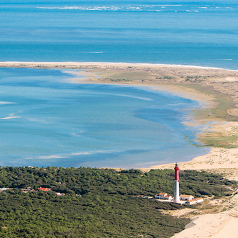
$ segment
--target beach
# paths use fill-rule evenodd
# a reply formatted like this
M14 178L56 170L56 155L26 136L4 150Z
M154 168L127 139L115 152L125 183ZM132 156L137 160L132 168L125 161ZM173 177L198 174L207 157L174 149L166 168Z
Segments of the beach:
M27 68L61 69L75 76L68 79L70 83L88 83L111 84L118 84L150 86L156 90L163 90L187 98L196 100L203 106L202 109L195 110L190 122L186 122L191 126L209 124L203 131L197 135L198 140L211 148L210 152L206 155L195 157L190 161L178 163L181 170L204 170L217 173L223 173L226 178L238 180L238 84L238 71L214 68L174 65L144 64L116 63L107 63L53 62L0 62L0 67ZM186 215L193 218L192 223L182 232L174 236L175 238L186 237L224 237L224 233L228 237L235 236L238 232L234 226L238 221L238 195L235 195L231 200L227 201L231 205L232 209L215 214L193 215ZM160 164L145 168L140 168L144 171L148 171L152 169L174 169L174 163L170 164ZM80 69L80 71L67 71L67 69ZM180 217L181 214L174 214Z

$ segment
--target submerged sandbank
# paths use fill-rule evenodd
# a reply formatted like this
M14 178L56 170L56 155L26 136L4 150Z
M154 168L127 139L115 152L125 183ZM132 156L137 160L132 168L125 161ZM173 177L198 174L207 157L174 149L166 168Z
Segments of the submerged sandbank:
M154 89L165 90L183 97L194 99L206 106L194 112L192 124L195 123L204 124L210 122L215 122L212 127L207 128L207 131L203 131L199 136L200 140L206 145L213 148L209 154L204 157L199 157L192 160L190 164L184 165L187 168L205 168L217 165L218 166L229 167L236 165L236 160L232 162L226 162L232 164L229 165L217 160L213 159L209 166L208 161L210 157L215 158L214 153L219 156L223 156L221 152L222 148L228 152L236 150L230 148L238 146L237 138L238 134L236 122L238 117L238 72L233 70L229 70L214 68L194 66L169 65L159 64L129 63L116 63L94 62L0 62L0 67L27 68L39 68L60 69L64 70L68 73L73 73L83 77L73 77L68 80L72 83L102 83L152 86ZM224 122L233 122L232 126L224 127ZM80 69L81 71L68 71L65 69ZM199 161L200 165L193 166L194 161ZM162 165L150 167L153 168L161 168ZM223 129L218 129L221 124Z

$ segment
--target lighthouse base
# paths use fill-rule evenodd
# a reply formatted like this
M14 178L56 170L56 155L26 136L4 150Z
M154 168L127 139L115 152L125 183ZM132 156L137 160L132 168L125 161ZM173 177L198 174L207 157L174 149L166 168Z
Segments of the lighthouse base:
M179 190L179 181L177 180L175 180L174 195L174 203L180 203Z

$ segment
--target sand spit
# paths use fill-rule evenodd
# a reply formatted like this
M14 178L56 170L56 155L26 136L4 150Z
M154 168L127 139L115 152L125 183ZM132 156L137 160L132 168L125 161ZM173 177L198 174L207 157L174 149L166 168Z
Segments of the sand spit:
M61 69L67 71L67 69L79 69L82 71L69 71L68 73L76 74L79 76L84 76L85 80L75 77L69 80L73 83L81 83L86 80L90 83L107 83L130 84L158 86L162 89L180 94L185 96L191 98L205 102L214 100L214 95L212 95L211 91L215 91L231 97L234 105L229 110L230 115L238 116L238 71L234 70L229 70L217 68L195 66L183 65L148 64L142 63L117 63L95 62L12 62L0 62L0 67L27 68ZM202 92L198 90L199 86L205 87L209 90Z
M130 66L135 67L137 66L142 67L149 67L153 68L160 67L165 67L186 68L207 69L223 70L224 69L213 67L207 67L188 65L176 65L170 64L172 65L166 64L161 64L143 63L139 63L109 62L33 62L13 61L7 61L3 62L0 62L0 67L40 67L57 68L55 67L70 68L87 67L89 66L90 68L96 66L109 68L107 67L126 67ZM235 71L233 70L228 70L231 71Z

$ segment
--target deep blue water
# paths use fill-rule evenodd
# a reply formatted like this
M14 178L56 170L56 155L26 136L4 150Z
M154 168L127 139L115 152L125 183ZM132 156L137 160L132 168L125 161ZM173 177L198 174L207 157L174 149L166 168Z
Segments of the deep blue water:
M91 84L72 84L67 81L73 75L57 70L35 69L17 69L0 68L0 166L60 166L67 167L74 166L107 167L138 168L166 162L184 161L207 152L206 149L190 145L184 138L188 137L191 143L196 143L196 133L200 128L186 126L183 122L188 120L190 109L199 107L198 102L183 98L160 91L154 91L150 88L135 86L126 86Z
M238 8L237 1L212 1L175 1L171 0L155 1L138 0L82 1L68 0L63 1L53 0L43 0L39 1L33 0L3 0L0 4L0 61L69 61L120 62L135 62L209 66L232 69L237 69L238 61Z

